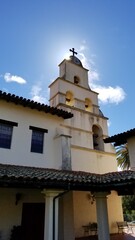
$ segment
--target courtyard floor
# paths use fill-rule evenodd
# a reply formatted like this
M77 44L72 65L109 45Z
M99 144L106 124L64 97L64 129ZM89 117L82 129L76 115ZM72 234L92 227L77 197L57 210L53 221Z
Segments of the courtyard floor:
M131 225L131 227L130 231L125 231L125 229L123 233L121 233L111 234L110 236L110 240L135 240L135 225ZM98 240L98 236L96 235L90 235L92 236L87 236L74 239L76 240Z
M135 234L120 233L121 234L114 234L110 235L110 240L135 240ZM78 238L75 240L98 240L98 236L89 236L85 237Z

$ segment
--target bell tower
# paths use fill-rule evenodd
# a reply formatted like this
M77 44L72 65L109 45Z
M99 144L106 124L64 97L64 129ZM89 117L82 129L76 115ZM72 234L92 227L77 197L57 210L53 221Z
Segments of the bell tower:
M51 83L50 88L50 106L55 107L61 108L67 110L69 110L66 108L75 108L99 114L98 99L98 94L90 89L88 81L88 69L84 68L81 61L76 57L77 53L74 48L73 48L69 50L73 53L72 54L69 58L70 59L64 59L59 65L59 76L55 81Z
M107 118L103 114L100 109L98 103L98 93L91 90L88 79L88 71L83 65L79 58L76 57L77 53L74 48L70 49L72 54L68 59L64 59L59 65L59 77L51 83L50 88L50 106L55 107L73 113L72 119L64 120L64 123L61 123L61 129L57 131L57 136L56 141L61 138L62 152L63 155L62 159L63 169L67 169L80 170L102 173L106 172L106 168L108 159L108 153L114 153L114 149L109 145L105 145L103 140L108 134ZM65 149L71 149L71 153L65 151ZM111 171L111 165L109 165L110 169ZM108 152L107 154L104 152ZM117 161L113 161L113 163Z

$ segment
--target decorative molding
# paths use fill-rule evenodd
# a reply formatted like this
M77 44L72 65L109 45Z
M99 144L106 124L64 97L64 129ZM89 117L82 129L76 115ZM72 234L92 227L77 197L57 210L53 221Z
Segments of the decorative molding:
M2 119L0 119L0 123L2 124L6 124L12 126L16 126L17 128L18 124L19 123L15 122Z

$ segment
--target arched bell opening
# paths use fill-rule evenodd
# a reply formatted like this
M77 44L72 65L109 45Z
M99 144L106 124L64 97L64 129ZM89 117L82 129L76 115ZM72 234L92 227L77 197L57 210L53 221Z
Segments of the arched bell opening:
M103 133L102 128L96 125L93 125L92 129L93 135L93 147L95 150L99 150L104 151L104 146L103 137Z
M91 112L93 112L92 103L90 99L86 98L85 99L85 110Z
M71 91L67 91L66 94L65 100L66 104L70 106L74 106L74 96L72 92Z

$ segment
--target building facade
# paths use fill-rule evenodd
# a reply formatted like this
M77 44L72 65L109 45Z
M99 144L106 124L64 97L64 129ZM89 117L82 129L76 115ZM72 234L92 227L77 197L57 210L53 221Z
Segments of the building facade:
M2 179L8 176L8 166L13 167L14 175L7 184L1 180L2 184L0 190L1 194L0 203L0 234L2 240L13 239L13 233L15 229L21 232L22 239L55 240L66 240L84 236L85 232L83 226L97 221L96 195L92 191L75 189L74 191L69 188L65 190L63 184L63 189L49 187L49 183L45 188L36 182L36 188L32 181L30 186L25 185L25 177L27 177L27 172L31 171L33 182L38 170L38 180L42 180L42 169L64 171L66 179L66 173L82 172L91 173L97 175L117 171L117 166L114 148L109 144L105 144L103 140L108 136L107 119L100 110L98 100L98 94L91 90L88 81L88 70L84 68L81 62L75 55L73 50L73 55L68 59L63 60L59 66L59 77L50 84L50 106L43 105L21 97L1 92L0 95L0 161L1 167L6 166L5 174ZM104 194L107 199L109 230L111 234L117 232L116 221L123 220L121 200L116 191L110 191ZM17 171L15 166L18 166L19 178L17 178ZM16 185L14 179L17 179ZM58 180L56 178L56 186ZM12 178L14 183L12 185ZM23 172L21 177L21 171Z

